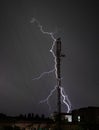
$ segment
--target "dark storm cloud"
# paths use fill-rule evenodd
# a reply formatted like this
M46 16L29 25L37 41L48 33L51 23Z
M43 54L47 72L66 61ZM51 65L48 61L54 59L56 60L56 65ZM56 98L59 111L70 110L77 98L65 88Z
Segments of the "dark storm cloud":
M64 87L66 92L69 96L73 108L82 107L86 106L91 105L99 106L98 100L99 96L98 92L99 90L99 63L98 56L99 58L98 31L98 14L97 9L99 3L94 1L90 2L86 1L74 2L76 1L57 1L53 0L53 1L48 0L44 1L24 0L8 0L10 1L4 0L6 1L0 1L0 89L0 112L11 114L15 114L28 112L43 113L48 114L48 106L45 104L39 104L39 101L45 98L49 93L51 89L55 86L56 82L54 74L48 76L44 76L40 81L32 81L32 78L39 75L44 71L49 71L47 70L53 69L54 64L52 55L50 54L49 50L52 44L52 39L48 36L42 34L36 24L31 24L30 21L33 17L37 18L41 23L46 31L54 31L58 30L56 37L60 36L62 39L62 47L63 51L66 55L66 58L62 60L62 76L63 78L62 83ZM57 97L53 96L50 101L51 105ZM41 108L39 111L39 106Z

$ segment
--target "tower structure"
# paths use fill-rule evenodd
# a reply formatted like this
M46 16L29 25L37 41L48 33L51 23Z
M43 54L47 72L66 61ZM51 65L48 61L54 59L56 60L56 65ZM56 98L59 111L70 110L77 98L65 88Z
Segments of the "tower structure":
M57 66L56 64L57 70L57 112L58 116L57 114L58 118L58 130L61 130L61 67L60 69L61 61L61 57L63 57L65 56L61 54L61 40L59 37L56 41L56 58Z
M57 110L59 115L61 112L61 96L60 92L61 82L61 73L60 68L61 54L61 42L59 37L56 42L56 57L57 67L56 65L57 69Z

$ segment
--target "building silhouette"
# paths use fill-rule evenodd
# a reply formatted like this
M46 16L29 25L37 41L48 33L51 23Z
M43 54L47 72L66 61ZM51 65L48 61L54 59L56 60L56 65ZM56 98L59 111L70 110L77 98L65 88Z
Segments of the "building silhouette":
M32 130L57 130L58 125L57 118L57 112L55 112L51 114L51 116L47 118L43 115L41 117L38 115L30 114L30 112L27 116L25 115L21 115L17 117L10 117L3 114L0 114L0 130ZM61 130L99 130L99 107L84 107L86 108L82 108L74 110L70 113L62 113L60 114L61 118Z

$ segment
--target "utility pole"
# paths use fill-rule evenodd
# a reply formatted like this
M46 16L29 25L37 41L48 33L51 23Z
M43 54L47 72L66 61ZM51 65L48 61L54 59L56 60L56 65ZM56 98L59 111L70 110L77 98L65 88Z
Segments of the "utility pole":
M56 57L57 67L56 65L57 69L57 106L58 116L57 114L58 118L58 130L61 130L61 67L60 69L61 61L61 57L63 57L65 56L61 54L61 40L59 37L56 41Z

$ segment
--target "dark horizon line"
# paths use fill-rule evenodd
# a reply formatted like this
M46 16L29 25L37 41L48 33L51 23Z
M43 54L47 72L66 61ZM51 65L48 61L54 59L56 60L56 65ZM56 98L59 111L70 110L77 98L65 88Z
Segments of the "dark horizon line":
M50 116L45 116L47 115L43 113L41 114L32 112L24 113L25 114L21 113L17 115L9 115L2 112L0 112L0 118L1 116L8 117L17 117L24 116L28 117L30 115L34 116L32 117L39 116L39 118L43 116L47 118ZM60 113L70 114L74 111L77 110L90 109L99 109L99 106L88 106L86 107L81 107L76 109L70 110L72 111L68 113L66 112L62 112ZM57 113L57 111L53 111L53 113ZM52 113L51 112L51 114L52 114Z

